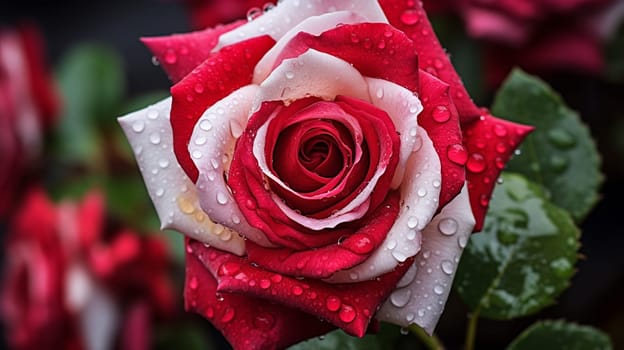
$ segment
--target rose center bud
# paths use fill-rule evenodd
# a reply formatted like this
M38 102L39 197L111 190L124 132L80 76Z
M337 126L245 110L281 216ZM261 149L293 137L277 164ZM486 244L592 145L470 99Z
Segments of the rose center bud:
M293 190L302 193L310 193L320 189L333 180L342 177L353 161L352 151L354 142L348 130L341 124L330 120L322 119L308 120L290 126L283 131L278 138L273 151L273 168L279 178Z

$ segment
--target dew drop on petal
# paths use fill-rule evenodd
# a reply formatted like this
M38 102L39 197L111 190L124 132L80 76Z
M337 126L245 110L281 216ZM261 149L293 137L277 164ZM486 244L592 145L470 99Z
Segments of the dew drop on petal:
M408 257L403 253L396 250L393 250L392 255L398 262L404 262Z
M356 312L354 308L352 306L344 304L341 308L339 313L339 317L342 322L348 323L352 322L356 317Z
M484 156L478 153L472 153L468 158L466 166L469 171L473 173L480 173L484 171L486 169L487 165Z
M451 218L446 218L441 220L438 224L438 228L440 232L444 235L451 236L455 234L457 232L458 228L458 224L456 220Z
M443 260L440 265L441 269L445 274L450 275L453 273L453 268L454 266L452 261L448 260Z
M161 141L160 134L156 133L152 133L149 138L150 142L155 145L158 145L160 142Z
M139 120L134 123L133 123L132 127L133 131L137 133L141 133L144 129L145 127L145 123L141 120Z
M199 124L200 129L204 130L205 131L209 131L212 129L212 125L210 122L210 121L203 119Z
M233 119L230 122L230 131L232 135L234 138L238 138L242 135L243 131L243 129L239 122Z
M329 296L326 300L326 306L328 310L333 312L338 311L338 310L342 304L339 298L335 296Z
M271 285L271 281L267 279L262 279L259 285L261 289L268 289Z
M272 329L275 324L275 320L274 316L269 313L260 313L254 317L253 323L255 328L265 331L268 331Z
M468 240L469 239L465 236L463 235L458 238L458 244L460 247L461 248L465 248L467 244Z
M198 281L196 277L194 276L190 279L189 284L189 288L193 290L196 290L198 287Z
M221 318L221 321L225 323L227 323L233 320L235 316L235 311L233 308L229 307L227 307L224 312Z
M402 13L400 17L400 21L404 24L410 26L417 24L420 20L420 17L417 11L408 9Z
M291 290L293 295L298 296L299 296L303 294L303 290L301 286L297 285L294 285Z
M434 120L439 123L443 123L449 120L451 114L447 107L440 105L442 106L437 106L434 110L432 114Z
M435 285L433 289L434 293L438 295L442 295L444 293L444 289L443 287L439 285Z
M225 205L228 201L228 199L225 193L221 192L218 192L216 196L216 199L219 204Z
M464 166L463 165L467 163L468 158L468 154L463 145L459 144L452 144L454 145L449 145L447 149L447 156L449 160L456 164Z
M410 216L408 219L407 224L408 228L413 229L417 227L418 223L418 218L414 216Z
M403 288L401 289L395 290L390 296L390 301L395 307L400 308L401 308L407 305L412 295L412 292L410 288Z

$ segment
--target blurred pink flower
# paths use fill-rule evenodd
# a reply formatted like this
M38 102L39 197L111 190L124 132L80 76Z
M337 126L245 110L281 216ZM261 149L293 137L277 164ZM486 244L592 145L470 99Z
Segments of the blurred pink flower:
M39 34L33 26L26 26L16 30L0 30L0 191L2 195L0 199L0 217L4 217L13 205L15 198L25 174L40 153L43 135L46 129L50 128L58 109L59 101L48 70L46 66Z
M572 71L590 74L598 74L604 70L603 44L608 33L605 33L605 20L619 0L444 0L424 0L428 7L439 12L453 11L464 20L467 32L472 37L483 40L486 44L486 62L489 81L498 84L515 64L534 73L546 73L558 71Z
M110 349L139 350L149 348L150 323L154 318L166 316L173 312L175 298L167 271L169 265L166 248L163 242L153 237L142 237L128 230L114 231L105 230L104 203L102 196L97 192L89 193L81 203L65 202L56 205L50 201L42 190L36 189L26 195L24 204L19 208L9 229L5 255L6 268L0 296L1 315L6 325L8 342L14 349Z

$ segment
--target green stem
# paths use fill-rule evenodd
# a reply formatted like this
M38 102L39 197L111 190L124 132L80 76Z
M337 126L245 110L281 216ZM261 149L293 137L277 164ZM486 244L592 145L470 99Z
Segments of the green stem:
M474 312L469 315L469 321L467 326L465 342L465 350L474 350L476 334L477 327L479 316L480 310L479 306Z
M413 324L408 327L411 333L415 335L422 343L427 349L432 350L444 350L444 346L439 339L435 334L430 336L420 327L414 324Z

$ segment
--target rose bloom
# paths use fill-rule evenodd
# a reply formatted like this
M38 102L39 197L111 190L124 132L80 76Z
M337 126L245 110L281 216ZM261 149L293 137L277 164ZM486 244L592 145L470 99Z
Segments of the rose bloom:
M40 153L44 131L52 126L53 120L58 110L58 98L49 73L45 63L39 34L34 27L25 26L15 30L0 30L0 191L2 195L0 199L0 217L5 217L11 209L24 177Z
M425 6L435 12L456 12L464 21L468 34L487 43L485 56L490 82L500 83L514 65L518 65L531 72L542 73L557 71L575 71L592 74L598 74L604 70L603 44L618 20L622 16L621 1L616 10L615 0L503 0L499 1L477 0L425 0Z
M149 349L150 323L157 317L164 317L173 310L175 298L167 275L168 263L166 247L160 239L139 237L136 233L124 229L113 233L105 232L103 198L96 192L89 194L81 203L63 202L58 205L52 204L43 191L37 188L28 194L9 227L4 256L5 268L0 295L0 315L5 325L8 342L12 349Z
M144 40L174 82L172 97L120 119L164 228L172 228L187 235L185 307L206 317L224 334L235 348L281 348L337 327L354 336L363 336L374 319L406 326L415 323L431 333L442 312L461 253L472 230L481 228L494 184L507 159L530 128L500 120L474 105L436 38L419 1L284 1L252 21L186 34Z

